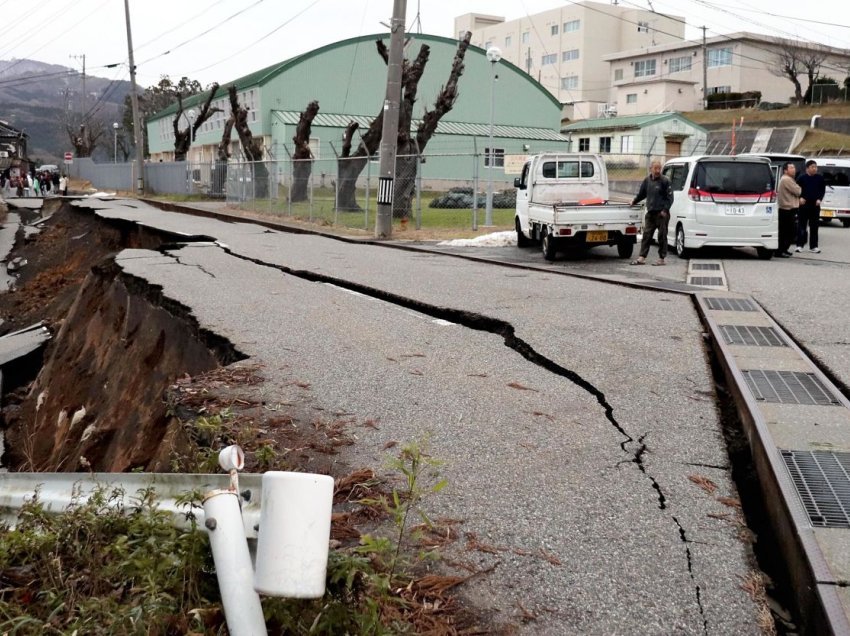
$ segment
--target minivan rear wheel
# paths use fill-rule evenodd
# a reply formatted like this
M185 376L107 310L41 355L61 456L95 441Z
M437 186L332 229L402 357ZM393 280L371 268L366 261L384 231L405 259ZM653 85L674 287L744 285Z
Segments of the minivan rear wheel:
M690 257L690 251L685 245L685 234L682 225L678 225L676 229L675 240L675 253L679 258L686 259Z

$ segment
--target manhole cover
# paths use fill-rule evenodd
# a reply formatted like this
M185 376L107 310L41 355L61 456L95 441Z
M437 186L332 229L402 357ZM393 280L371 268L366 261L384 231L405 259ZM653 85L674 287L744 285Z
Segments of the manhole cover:
M751 300L738 298L716 297L709 297L705 299L708 308L712 310L729 311L757 311L756 307Z
M840 404L839 400L831 394L815 375L811 373L784 371L746 370L742 372L750 389L756 400L764 402L809 405L836 405Z
M727 344L734 345L759 346L787 346L773 327L749 326L727 325L719 325L722 331Z
M794 451L782 450L782 455L806 511L813 526L821 527L850 528L850 453L836 453L825 451Z
M718 271L722 268L719 264L701 263L696 263L691 265L693 270L709 271Z

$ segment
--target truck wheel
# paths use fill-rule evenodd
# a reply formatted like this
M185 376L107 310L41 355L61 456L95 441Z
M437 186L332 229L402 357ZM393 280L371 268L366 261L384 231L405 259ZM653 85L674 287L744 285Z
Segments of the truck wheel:
M550 261L554 261L556 256L555 239L552 237L547 228L543 227L541 231L542 239L541 238L542 252L545 260Z
M846 228L850 227L850 219L841 219L842 224L844 228Z
M688 259L690 256L690 250L685 247L685 234L682 226L678 225L676 229L675 240L675 252L678 257L682 259Z
M521 224L519 218L515 218L515 224L517 236L517 243L518 247L528 247L533 244L533 240L525 236L521 229Z
M620 241L617 245L617 249L619 258L629 258L632 256L634 248L634 243L624 241Z
M759 260L768 260L772 259L775 251L767 248L761 247L757 247L756 249Z

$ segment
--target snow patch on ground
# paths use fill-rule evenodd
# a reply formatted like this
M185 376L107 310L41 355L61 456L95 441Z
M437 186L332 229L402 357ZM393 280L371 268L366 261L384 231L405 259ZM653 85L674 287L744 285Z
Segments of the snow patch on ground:
M442 246L463 247L488 247L515 246L517 243L517 236L515 231L502 231L480 236L470 239L455 239L441 242L436 245Z

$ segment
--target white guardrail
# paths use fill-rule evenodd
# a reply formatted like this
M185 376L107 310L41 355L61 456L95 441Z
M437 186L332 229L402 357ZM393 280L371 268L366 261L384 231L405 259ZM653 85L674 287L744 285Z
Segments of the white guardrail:
M12 527L16 524L23 503L32 500L37 489L39 499L45 510L54 514L61 514L73 503L81 503L87 500L91 493L99 489L123 491L123 496L116 499L115 504L129 508L138 504L140 490L154 488L157 507L172 514L176 527L189 528L188 513L194 514L198 528L206 530L204 508L178 504L177 500L186 497L187 493L197 492L201 498L209 491L229 488L230 476L226 474L134 473L15 473L0 473L0 520ZM245 534L248 539L256 539L260 515L262 475L239 473L239 497Z

